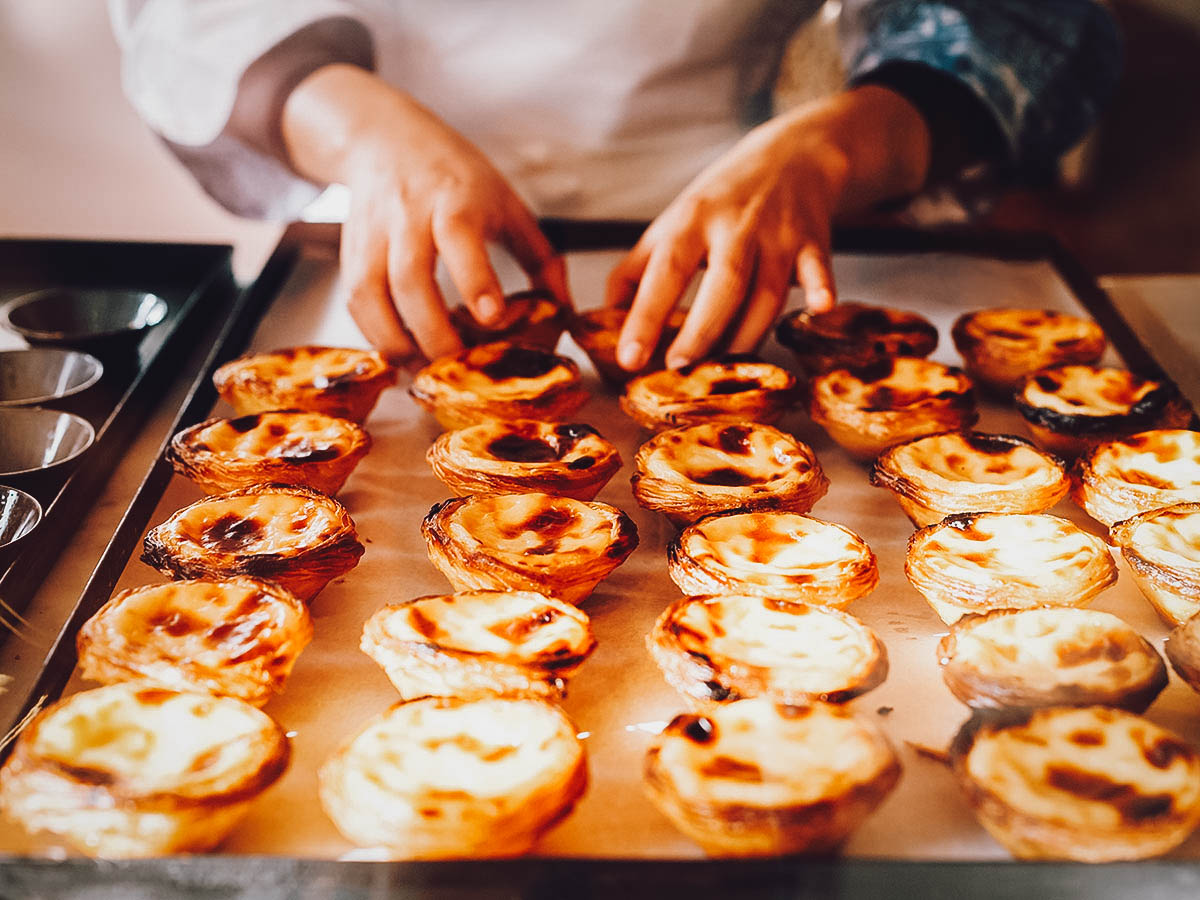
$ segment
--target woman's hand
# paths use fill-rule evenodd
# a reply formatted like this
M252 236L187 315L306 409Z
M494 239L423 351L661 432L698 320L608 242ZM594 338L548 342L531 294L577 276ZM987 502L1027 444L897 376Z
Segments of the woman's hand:
M901 96L884 88L867 86L786 113L754 129L727 154L701 173L645 232L638 243L610 274L606 304L632 306L619 340L618 360L626 369L638 369L647 362L667 318L702 265L705 270L685 324L667 352L667 364L673 368L688 364L718 346L735 353L753 350L779 314L792 283L801 284L809 309L829 309L836 296L830 261L830 234L833 215L916 191L923 183L929 160L929 133L919 113Z
M436 263L440 256L452 282L477 320L488 325L503 314L503 292L486 250L490 241L507 246L534 284L569 305L564 264L537 227L536 220L501 175L477 148L406 94L387 85L370 72L351 66L331 65L311 74L288 96L282 119L284 143L291 163L301 175L320 182L340 182L350 187L351 207L341 238L341 269L351 314L369 341L394 360L409 362L455 352L462 347L435 279Z

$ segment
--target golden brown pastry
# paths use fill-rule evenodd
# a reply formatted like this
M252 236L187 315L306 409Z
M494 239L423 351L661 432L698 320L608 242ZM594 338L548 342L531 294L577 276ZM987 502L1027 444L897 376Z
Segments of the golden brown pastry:
M778 341L794 353L802 368L810 376L841 368L861 367L897 357L926 357L937 347L938 331L929 321L916 313L853 302L840 302L826 312L812 313L801 310L788 314L778 324L776 334Z
M972 719L960 732L952 749L952 762L971 806L982 825L1015 856L1025 859L1058 859L1094 862L1140 859L1160 855L1181 843L1200 822L1200 755L1176 735L1135 714L1108 707L1098 706L1081 708L1055 707L1022 712L1002 717Z
M364 625L360 647L384 669L404 700L425 696L529 695L555 700L565 696L567 679L576 671L595 647L587 614L569 604L534 592L477 590L448 595L423 597L379 609Z
M632 484L634 497L642 507L665 513L676 525L687 525L710 513L741 509L777 509L806 513L826 492L829 483L812 449L790 435L764 424L727 424L716 422L673 429L656 435L640 447L635 457Z
M306 602L316 595L328 582L355 567L363 551L352 519L340 502L306 487L282 485L255 485L202 499L180 510L147 534L141 559L169 577L222 579L243 574L275 582Z
M1101 443L1150 429L1186 427L1193 415L1173 384L1140 377L1121 369L1080 365L1068 365L1041 371L1024 379L1018 384L1014 400L1036 441L1043 448L1068 458L1072 458Z
M175 434L168 449L168 457L177 473L192 480L208 493L217 493L261 483L275 483L305 485L331 495L335 495L370 448L371 442L368 433L355 422L318 413L291 410L259 413L233 418L214 418Z
M587 402L588 395L581 385L578 366L571 360L542 349L504 342L495 342L469 348L461 353L436 359L417 373L408 391L418 404L434 415L443 426L450 429L462 428L489 419L537 419L547 421L565 421Z
M637 528L623 511L608 505L539 493L468 497L448 500L434 506L421 524L431 562L448 578L456 591L480 589L534 591L574 604L583 600L638 546Z
M289 759L289 742L282 729L263 712L237 699L179 692L133 683L111 685L73 695L43 710L21 734L0 774L0 802L7 817L31 832L46 831L62 836L88 856L113 858L153 856L206 851L219 844L248 810L253 800L284 773Z
M374 719L332 755L319 770L319 795L323 808L346 839L360 845L385 848L395 859L420 859L515 856L527 852L543 832L565 817L586 789L587 774L584 750L575 727L557 707L539 699L489 697L473 699L431 697L400 703Z
M668 546L668 574L685 595L716 594L748 594L775 600L842 608L872 592L879 580L876 558L864 540L848 528L797 513L774 511L724 513L708 516L683 530Z
M1101 444L1085 452L1077 462L1071 497L1096 520L1108 526L1142 512L1200 498L1200 432L1180 429L1161 429L1147 431Z
M429 449L426 457L435 474L456 495L541 492L591 501L622 465L618 450L587 424L558 424L525 419L513 420L491 420L442 434Z
M260 707L281 690L299 654L312 638L312 621L305 604L279 586L240 575L224 581L187 580L120 591L83 625L76 639L82 678L107 684L138 680L152 686L234 697Z
M871 460L888 447L928 434L967 428L977 420L972 382L960 370L918 358L897 358L853 369L837 369L813 377L810 386L809 412L812 418L828 432L831 438L859 460Z
M568 326L572 339L588 356L601 378L613 385L621 386L637 375L664 368L666 351L682 326L687 313L686 309L673 309L668 318L655 349L646 365L635 372L624 369L617 361L616 352L619 335L628 314L628 309L619 307L597 307L573 314Z
M1194 616L1173 628L1166 641L1164 649L1173 669L1194 691L1200 692L1200 616Z
M875 460L871 475L871 484L889 489L917 528L936 523L947 515L972 512L1038 513L1048 510L1067 494L1071 483L1063 461L1040 450L1025 439L1009 435L954 431L922 437L887 449Z
M951 333L955 346L964 359L964 367L973 378L996 391L1010 395L1021 379L1044 368L1068 364L1093 364L1103 355L1107 343L1102 329L1094 321L1050 310L997 307L965 313L954 322Z
M1114 524L1110 532L1110 541L1119 547L1139 588L1165 622L1173 626L1182 624L1200 611L1200 503L1178 503L1165 508L1150 510Z
M466 306L460 305L450 312L451 322L464 344L470 346L499 341L508 341L552 351L563 333L568 313L555 299L550 292L538 288L511 293L503 298L504 312L499 321L485 326L480 324Z
M317 346L302 346L246 356L224 364L214 373L213 382L221 397L233 406L239 416L274 410L298 409L320 413L361 423L368 417L382 391L396 382L397 372L375 351Z
M721 706L706 715L681 715L672 720L648 751L644 766L645 783L651 800L680 829L712 856L768 856L801 853L827 853L837 848L892 790L901 775L899 760L879 729L834 705L780 706L763 697Z
M639 376L628 383L620 401L622 409L639 424L652 431L705 422L743 423L747 422L774 423L794 404L796 397L796 378L784 368L749 357L730 356L724 359L699 362L676 370L666 369Z
M1104 542L1064 519L1044 514L979 513L949 516L940 523L919 529L909 539L904 572L947 625L970 613L1041 606L1084 606L1117 579L1117 569Z
M746 594L727 594L681 598L663 611L647 638L648 649L669 683L702 710L714 704L762 695L782 704L803 705L816 701L845 702L878 686L886 678L888 666L886 649L875 633L858 619L840 610Z
M1167 684L1168 678L1164 662L1150 643L1118 617L1101 611L1066 607L1047 607L1016 610L998 610L982 615L967 616L955 622L937 647L943 678L953 694L969 706L977 708L1109 705L1139 713L1144 711Z

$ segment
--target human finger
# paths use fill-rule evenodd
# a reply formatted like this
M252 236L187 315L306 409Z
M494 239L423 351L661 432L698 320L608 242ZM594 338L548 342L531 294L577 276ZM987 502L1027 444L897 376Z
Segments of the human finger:
M796 266L797 279L804 292L806 307L809 312L825 312L832 308L836 301L836 293L828 247L819 242L809 242L802 247L797 255Z
M484 230L463 215L451 214L434 218L433 235L437 248L451 280L475 318L481 325L489 325L498 321L504 312L503 291L488 254Z
M649 250L640 243L627 253L622 258L611 271L608 277L603 305L607 307L629 307L632 303L639 284L645 271L649 256Z
M563 260L542 232L534 218L520 202L514 198L505 220L501 238L529 277L532 286L549 291L562 306L569 308L573 306L567 281L566 268Z
M755 279L741 319L728 345L729 351L733 353L747 353L755 350L766 332L770 329L785 304L789 286L790 275L786 259L782 263L768 259L761 250Z
M388 292L386 233L381 229L371 229L351 220L343 227L340 252L340 271L348 309L360 332L393 363L404 364L420 354L408 334Z
M684 233L674 240L665 240L652 250L618 340L617 358L621 366L628 370L637 370L646 364L656 346L664 324L697 270L704 254L704 246L698 236Z
M392 297L408 330L425 356L430 359L462 351L463 345L450 321L441 292L435 280L436 250L430 233L416 230L402 229L394 234L387 251L387 273Z
M753 245L734 236L715 243L708 255L708 263L695 298L682 327L666 353L667 366L678 368L701 358L717 343L744 302L757 262L757 255Z

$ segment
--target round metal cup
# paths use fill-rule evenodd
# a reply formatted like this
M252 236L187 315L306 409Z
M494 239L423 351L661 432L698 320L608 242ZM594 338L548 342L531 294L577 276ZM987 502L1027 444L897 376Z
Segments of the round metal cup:
M79 351L46 347L18 350L0 351L0 407L43 404L78 394L95 384L103 374L104 366L96 357Z
M167 315L168 305L161 297L144 291L106 288L48 288L20 296L6 304L0 312L0 323L34 346L62 346L85 350L110 359L113 353L132 353L148 329L161 322Z
M0 566L7 565L17 552L17 543L36 528L40 522L43 514L41 505L33 496L15 488L0 486Z
M65 472L66 467L93 444L95 437L94 428L87 420L70 413L37 407L0 407L0 483L35 492Z

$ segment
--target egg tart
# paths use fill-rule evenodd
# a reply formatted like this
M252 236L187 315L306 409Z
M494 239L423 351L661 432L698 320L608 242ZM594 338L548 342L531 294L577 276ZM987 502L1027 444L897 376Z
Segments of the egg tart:
M206 578L219 580L236 575L248 575L274 582L304 601L313 598L330 581L355 567L364 549L358 539L353 520L341 504L324 494L306 487L268 484L248 487L204 498L178 511L164 523L152 529L145 537L142 560L166 575L175 579Z
M844 702L877 687L885 679L888 667L886 649L876 634L854 616L839 610L747 594L726 594L682 598L663 611L646 639L651 655L669 683L703 710L712 704L762 695L784 704L807 704L815 701Z
M465 697L492 694L536 696L554 700L565 696L567 679L580 667L595 646L587 614L569 604L534 592L477 590L442 596L429 596L383 607L368 619L363 630L360 648L384 669L404 700L430 695Z
M677 525L687 525L710 513L734 510L777 509L805 513L825 494L829 483L813 450L790 435L764 424L727 424L716 422L672 429L656 435L640 447L635 457L632 484L634 497L642 507L664 513Z
M871 474L871 484L891 491L910 520L919 528L936 523L947 515L971 512L1037 513L1046 511L1060 501L1070 489L1070 479L1062 460L1037 448L1027 440L1009 435L956 431L926 436L889 448L876 459Z
M1017 858L1099 862L1140 859L1159 855L1182 843L1200 822L1200 754L1178 736L1137 715L1107 706L1054 707L972 719L960 732L952 748L952 764L971 806L982 826Z
M320 413L361 423L367 418L384 389L395 384L398 373L376 351L318 346L301 346L241 357L224 364L213 374L213 382L220 396L234 408L238 416L277 410L296 409Z
M189 580L134 588L118 593L82 626L77 637L80 671L85 679L109 684L137 680L159 687L234 697L260 707L281 690L298 656L312 638L312 620L303 602L276 585L240 575L224 581Z
M1195 691L1200 692L1200 616L1193 616L1173 629L1167 639L1164 647L1166 655L1176 673Z
M318 413L293 410L257 413L235 418L214 418L180 432L172 439L167 454L176 472L193 481L208 493L217 493L261 483L272 483L304 485L331 495L337 492L370 448L371 442L368 433L355 422Z
M702 361L679 369L665 369L639 376L628 383L620 400L621 408L642 427L656 431L678 426L708 422L744 423L749 422L774 423L794 404L796 397L796 379L790 372L778 366L749 357L731 356L721 360Z
M1017 610L1003 610L959 619L937 646L944 682L955 696L972 708L1108 705L1142 713L1169 681L1165 664L1151 644L1120 618L1101 611L1068 607L1042 607Z
M509 294L503 300L503 314L499 320L487 325L480 324L465 305L458 306L450 312L451 322L464 345L472 346L499 341L508 341L552 351L563 333L569 313L547 290L530 289Z
M1049 310L998 307L969 312L960 316L952 326L951 335L956 348L963 357L965 369L976 381L1009 396L1023 378L1044 368L1069 364L1093 364L1103 355L1107 343L1102 329L1092 320Z
M411 395L421 407L433 414L444 427L451 429L461 428L489 419L536 419L548 421L565 421L587 402L588 395L582 386L578 367L574 361L542 349L504 342L495 342L469 348L461 353L436 359L417 373L409 389Z
M1122 369L1079 365L1067 365L1041 371L1022 380L1017 386L1014 401L1037 443L1049 451L1072 458L1101 443L1150 429L1186 427L1193 414L1172 383L1142 378Z
M676 308L670 314L662 330L658 343L649 360L643 367L635 372L624 369L617 360L617 349L619 337L629 310L621 307L600 307L579 312L573 315L568 325L569 332L573 340L586 354L602 379L613 385L623 385L636 375L664 368L666 350L674 340L685 321L687 310Z
M1193 502L1147 511L1115 524L1110 531L1110 540L1119 547L1139 588L1165 622L1178 626L1200 611L1200 503Z
M558 424L526 419L513 420L491 420L442 434L429 449L426 457L435 474L456 495L542 492L584 500L592 500L622 464L618 450L587 424Z
M1117 580L1117 569L1104 542L1064 519L1044 514L979 513L949 516L940 523L919 529L909 538L905 567L905 575L948 625L971 613L1042 606L1084 606Z
M133 682L111 685L73 695L43 710L21 734L0 774L0 802L7 817L32 832L45 831L64 837L86 855L107 858L142 857L205 851L220 843L248 810L254 799L282 775L289 761L289 742L282 729L263 712L237 699L172 691Z
M776 330L777 341L794 353L802 368L810 376L841 368L861 367L897 357L926 357L936 348L939 336L936 327L917 313L853 302L841 302L828 311L815 313L799 310L786 315L779 323Z
M668 567L671 578L685 595L716 594L746 594L769 599L842 608L872 592L879 580L876 557L864 540L848 528L797 513L770 511L719 513L706 517L683 530L668 546Z
M322 806L342 834L357 845L384 848L395 859L477 858L513 856L528 852L540 835L566 816L587 788L585 751L574 726L558 708L539 699L488 697L474 699L431 697L400 703L370 721L359 733L335 752L319 770L319 795Z
M748 857L833 851L866 819L898 782L902 767L887 740L877 728L835 705L781 706L764 697L724 705L703 715L677 715L654 742L644 760L644 781L650 798L673 823L712 856Z
M957 369L919 358L896 358L862 367L837 369L815 376L810 383L809 411L813 420L827 431L832 439L858 459L871 460L888 447L925 435L967 428L977 420L973 387L969 378Z
M571 603L579 603L638 546L637 528L624 512L607 504L583 501L540 493L466 497L448 500L434 506L421 524L431 562L445 575L457 592L478 589L534 591Z
M1147 431L1101 444L1087 451L1078 458L1071 497L1096 520L1108 526L1142 512L1200 498L1200 432L1180 429L1161 429Z

